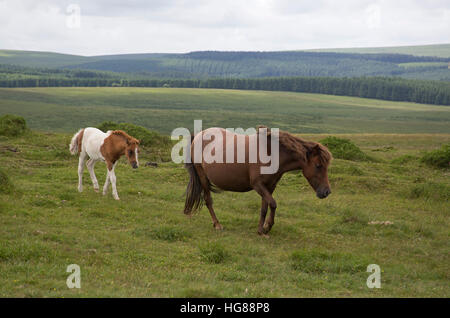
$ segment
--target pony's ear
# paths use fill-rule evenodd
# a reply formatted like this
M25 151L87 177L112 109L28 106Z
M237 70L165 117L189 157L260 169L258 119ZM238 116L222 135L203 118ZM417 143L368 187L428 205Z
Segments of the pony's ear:
M319 144L317 144L310 146L306 146L307 150L307 154L308 158L312 156L319 155L320 155L321 149Z
M268 136L272 135L271 134L271 132L270 128L266 127L268 126L261 125L258 125L256 128L258 133L260 129L266 129L267 135Z
M140 140L136 139L136 143L139 145L140 144Z

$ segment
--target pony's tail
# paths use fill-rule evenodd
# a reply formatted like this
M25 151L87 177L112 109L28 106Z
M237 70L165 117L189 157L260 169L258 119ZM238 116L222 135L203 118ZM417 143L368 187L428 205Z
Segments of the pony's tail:
M84 132L84 129L81 129L72 137L69 149L71 154L74 155L81 152L81 148L82 140Z
M192 215L193 212L200 208L203 204L203 196L204 190L201 183L200 179L196 170L193 163L186 163L185 166L189 173L190 179L186 191L186 197L185 201L184 214L188 215Z

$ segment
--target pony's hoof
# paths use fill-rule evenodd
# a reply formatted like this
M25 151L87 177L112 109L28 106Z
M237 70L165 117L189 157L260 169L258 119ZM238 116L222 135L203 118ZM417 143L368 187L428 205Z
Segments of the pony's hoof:
M84 189L79 187L78 190L79 193L80 191L80 194L83 190Z
M97 193L99 193L99 189L98 188L94 188L94 191Z
M117 201L120 201L120 198L119 197L115 197L113 198Z
M213 225L216 230L223 230L223 228L221 224L219 223L217 223Z

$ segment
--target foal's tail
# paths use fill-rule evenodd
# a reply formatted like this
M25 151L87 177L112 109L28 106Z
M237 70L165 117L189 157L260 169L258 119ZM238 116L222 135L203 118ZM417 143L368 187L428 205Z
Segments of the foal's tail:
M74 155L81 152L81 147L84 131L84 129L81 129L72 137L70 145L70 152L73 156Z

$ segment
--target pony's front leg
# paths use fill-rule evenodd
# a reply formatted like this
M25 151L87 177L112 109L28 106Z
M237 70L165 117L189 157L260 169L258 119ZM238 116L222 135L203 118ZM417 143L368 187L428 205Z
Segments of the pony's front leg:
M86 158L86 153L82 151L80 154L79 158L78 173L79 180L78 185L78 191L81 192L83 191L82 178L84 170L84 162Z
M107 173L105 183L103 189L103 195L106 195L107 194L108 186L109 188L110 178L110 174L109 169L107 169Z
M109 162L107 163L108 169L107 180L106 180L103 192L104 196L105 195L107 190L108 184L108 179L111 183L112 189L112 193L115 200L120 200L120 198L119 198L116 186L116 177L114 169L115 169L116 163L113 164Z
M260 234L265 234L269 233L274 224L274 221L277 204L272 195L273 191L269 191L266 186L261 183L257 183L253 185L254 190L263 198L261 199L267 203L262 203L260 222L258 232ZM261 226L263 221L263 215L265 220L265 218L267 211L267 205L269 206L271 211L270 216L266 219L264 224L261 230Z
M86 164L87 167L93 184L94 190L95 192L99 192L99 186L98 181L95 174L94 169L94 168L96 161L92 159L89 159Z

